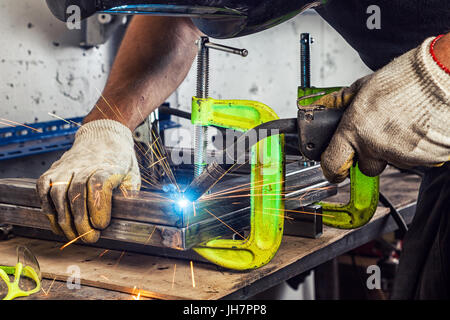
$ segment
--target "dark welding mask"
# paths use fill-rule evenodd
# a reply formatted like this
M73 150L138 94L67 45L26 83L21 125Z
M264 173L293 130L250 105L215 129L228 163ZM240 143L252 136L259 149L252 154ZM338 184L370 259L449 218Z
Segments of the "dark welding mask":
M291 18L305 10L319 5L325 1L301 0L169 0L165 1L161 0L46 0L49 8L58 19L65 21L73 14L73 6L77 6L80 10L81 18L83 19L97 13L122 14L140 14L190 17L198 28L208 36L222 39L242 36L265 30L281 23Z

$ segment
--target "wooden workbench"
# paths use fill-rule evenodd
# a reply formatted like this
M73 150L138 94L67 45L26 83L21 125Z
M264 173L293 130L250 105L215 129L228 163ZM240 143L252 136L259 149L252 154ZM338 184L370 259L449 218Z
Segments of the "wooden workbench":
M33 251L39 261L43 278L43 291L27 299L131 299L139 293L141 297L164 299L241 299L250 297L301 273L316 267L321 264L397 228L396 224L389 215L389 209L380 205L373 219L367 225L355 230L342 230L326 227L322 236L317 239L313 239L285 236L277 254L269 264L259 269L245 272L230 271L207 263L194 262L192 269L190 261L138 254L122 251L112 251L73 244L60 251L62 243L18 237L0 242L0 261L2 265L14 265L16 261L15 249L17 245L25 245ZM412 220L420 181L419 177L400 173L394 169L389 169L381 176L381 189L401 213L408 223ZM81 289L71 290L66 287L67 271L70 266L76 266L80 269ZM345 197L345 189L337 197Z

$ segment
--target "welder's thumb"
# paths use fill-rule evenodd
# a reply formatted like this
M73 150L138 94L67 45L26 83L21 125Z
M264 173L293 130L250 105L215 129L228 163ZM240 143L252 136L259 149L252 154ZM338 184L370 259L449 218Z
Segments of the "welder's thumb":
M349 174L349 170L355 163L357 160L360 171L364 174L371 177L378 176L384 170L387 165L387 162L379 158L371 156L369 150L361 149L361 144L358 144L350 132L348 132L344 129L340 128L336 132L327 148L321 156L321 164L324 176L332 183L338 183L343 181ZM353 147L356 146L357 150Z
M369 80L372 75L368 75L356 81L349 87L344 87L338 91L325 95L316 101L314 104L324 106L328 108L346 109L353 101L355 97L363 85Z
M353 164L354 157L355 151L348 140L342 135L337 132L333 137L328 146L326 150L322 153L321 158L321 165L323 173L327 180L333 183L338 183L343 181L348 176L350 168Z

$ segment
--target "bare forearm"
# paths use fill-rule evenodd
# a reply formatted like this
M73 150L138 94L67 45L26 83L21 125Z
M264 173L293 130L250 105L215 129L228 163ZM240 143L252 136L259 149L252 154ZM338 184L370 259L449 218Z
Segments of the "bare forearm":
M197 54L195 41L202 35L188 18L156 17L136 16L131 23L120 48L103 93L95 107L84 120L84 123L100 119L112 119L122 123L133 130L175 90L185 78Z
M448 33L437 41L434 49L436 57L442 64L448 68L450 68L450 33Z

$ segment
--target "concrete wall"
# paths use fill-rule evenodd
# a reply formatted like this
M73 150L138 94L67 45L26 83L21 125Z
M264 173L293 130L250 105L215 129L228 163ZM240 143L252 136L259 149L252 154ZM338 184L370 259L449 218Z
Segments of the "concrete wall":
M83 116L91 109L105 83L112 58L110 44L87 50L77 47L80 31L69 31L64 23L59 21L51 15L44 0L1 0L0 5L0 117L20 122L29 122L55 120L47 114L53 112L63 117Z

